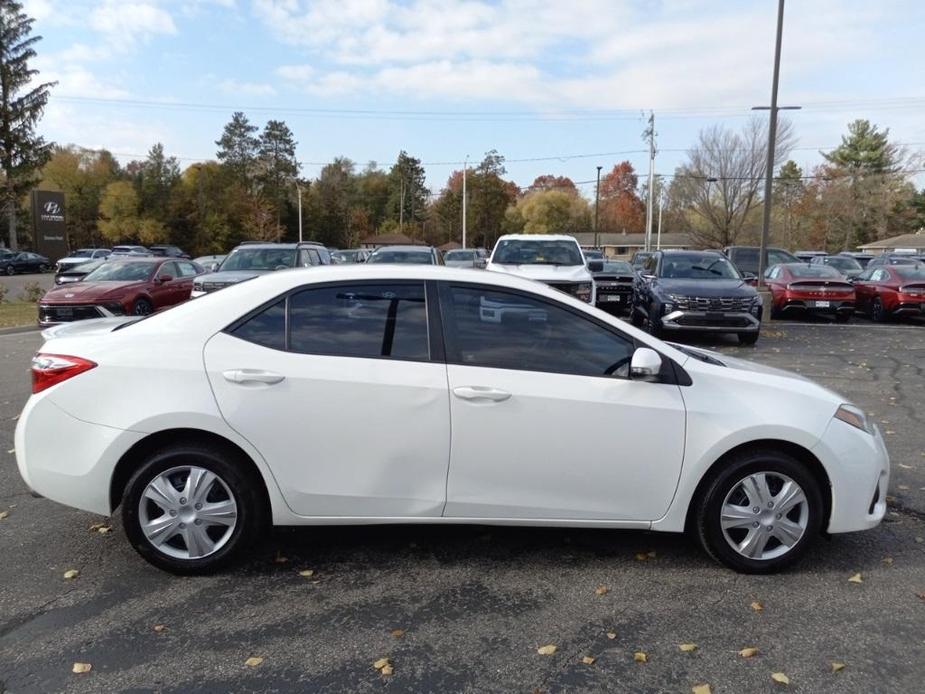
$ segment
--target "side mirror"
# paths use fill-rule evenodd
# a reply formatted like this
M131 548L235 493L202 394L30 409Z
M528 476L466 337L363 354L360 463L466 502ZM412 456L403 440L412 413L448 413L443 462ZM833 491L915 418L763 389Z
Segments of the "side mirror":
M167 274L161 274L163 275L159 275L157 279L159 283L165 283L170 281L174 278L171 275Z
M662 367L662 358L657 352L649 348L642 347L635 350L632 356L630 368L630 375L633 380L653 381L657 379Z
M587 264L588 270L593 273L599 272L603 271L603 260L593 259L595 260L589 260Z

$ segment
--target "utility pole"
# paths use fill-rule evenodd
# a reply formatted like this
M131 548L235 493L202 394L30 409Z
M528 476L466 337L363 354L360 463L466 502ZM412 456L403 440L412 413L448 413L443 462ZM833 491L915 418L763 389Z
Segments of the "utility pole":
M595 198L595 208L594 231L594 248L597 249L600 247L599 240L599 209L600 177L602 166L596 166L597 174L597 178Z
M645 246L646 251L651 251L651 242L653 215L653 198L654 164L656 152L655 141L655 121L654 112L650 111L647 128L643 133L643 140L648 142L649 146L649 152L648 199L646 215Z
M401 170L400 187L400 233L403 233L404 202L404 174Z
M298 195L298 237L300 244L303 240L303 234L302 211L302 188L297 180L296 184Z
M769 123L768 148L765 182L763 220L759 251L758 274L757 280L759 287L764 287L764 274L767 264L767 255L772 207L772 186L773 182L777 124L779 110L798 110L799 106L777 107L778 92L784 8L784 0L778 0L778 7L775 52L773 69L771 103L769 107L753 107L753 110L769 110L770 114Z
M663 202L662 196L660 190L659 199L659 209L657 231L657 236L656 249L660 251L661 244L662 224Z
M462 248L466 248L467 238L467 171L469 155L466 155L464 162L463 182L462 193L462 237L461 244Z

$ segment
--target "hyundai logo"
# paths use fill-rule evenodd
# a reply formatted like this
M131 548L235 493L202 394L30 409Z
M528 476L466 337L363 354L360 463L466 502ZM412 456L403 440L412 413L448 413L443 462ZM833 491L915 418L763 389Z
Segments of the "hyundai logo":
M48 201L42 206L46 214L55 215L60 214L61 210L60 205L56 202L52 201Z

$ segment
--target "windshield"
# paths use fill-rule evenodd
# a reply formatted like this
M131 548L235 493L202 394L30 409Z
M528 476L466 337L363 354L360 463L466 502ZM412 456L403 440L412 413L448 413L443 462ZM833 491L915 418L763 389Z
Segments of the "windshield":
M476 253L472 250L453 250L446 253L444 257L445 261L469 261L474 260Z
M733 265L725 258L719 255L681 254L674 254L663 257L660 273L660 277L675 279L740 279L740 275Z
M584 253L585 258L589 260L594 259L598 260L605 258L602 252L598 250L585 250Z
M91 249L81 249L72 253L70 257L77 258L84 258L92 256L93 250Z
M611 262L604 262L603 267L603 272L608 273L633 274L633 268L628 261L613 261Z
M894 268L894 272L903 280L925 280L925 266L919 265L920 266L902 265Z
M390 250L386 251L375 251L366 262L371 263L388 263L411 264L433 264L433 258L431 253L427 251L415 251Z
M823 265L789 264L785 266L789 269L792 276L796 278L805 278L842 279L841 275L835 268Z
M634 268L641 269L645 263L648 258L652 256L652 253L644 252L638 252L634 255L631 263Z
M276 248L242 247L234 250L230 253L219 268L219 272L234 271L246 271L250 270L263 271L271 271L283 268L291 268L296 266L297 251L293 248Z
M90 282L95 281L144 281L148 279L159 265L158 263L134 262L106 262L86 276L84 281Z
M493 263L514 265L541 264L569 266L576 265L585 265L578 245L575 241L559 240L539 240L507 239L500 241L492 259Z
M836 268L840 270L858 270L862 269L860 264L853 258L845 256L833 256L825 259L825 264Z

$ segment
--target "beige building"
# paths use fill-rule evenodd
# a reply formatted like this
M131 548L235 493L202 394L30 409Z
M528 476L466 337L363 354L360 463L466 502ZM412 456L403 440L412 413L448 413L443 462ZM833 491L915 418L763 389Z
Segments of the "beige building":
M915 233L902 235L869 243L858 247L860 250L867 253L878 254L885 252L900 251L921 254L925 254L925 229L921 229Z
M645 235L641 233L623 233L599 233L598 246L607 258L611 257L619 259L630 259L635 252L644 250L645 244ZM658 234L652 234L652 248L671 249L690 249L698 247L687 233L666 233L661 234L660 246L658 246ZM589 249L595 247L594 233L575 233L574 236L582 248Z

